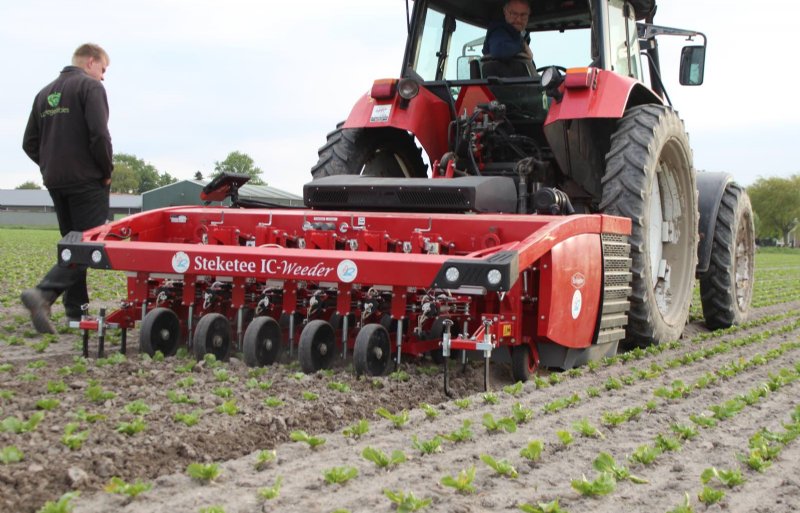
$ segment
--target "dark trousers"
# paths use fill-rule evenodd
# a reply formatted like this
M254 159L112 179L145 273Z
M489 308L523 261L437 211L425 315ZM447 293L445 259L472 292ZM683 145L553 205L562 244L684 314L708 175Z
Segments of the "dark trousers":
M109 187L99 182L91 182L69 187L49 190L54 206L62 236L71 231L84 231L107 222L109 213ZM37 286L53 302L63 293L63 302L67 316L78 318L81 314L81 306L89 301L86 283L86 266L61 267L56 263Z

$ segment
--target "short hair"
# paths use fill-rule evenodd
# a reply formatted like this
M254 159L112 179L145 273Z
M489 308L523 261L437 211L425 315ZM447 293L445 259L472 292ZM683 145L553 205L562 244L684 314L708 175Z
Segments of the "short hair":
M522 3L526 4L529 8L530 10L531 6L530 0L504 0L503 5L503 9L507 8L509 4L514 3Z
M107 53L103 48L96 44L90 43L86 43L79 46L75 51L72 58L73 64L77 64L77 61L90 58L97 60L104 60L106 64L110 64L110 59Z

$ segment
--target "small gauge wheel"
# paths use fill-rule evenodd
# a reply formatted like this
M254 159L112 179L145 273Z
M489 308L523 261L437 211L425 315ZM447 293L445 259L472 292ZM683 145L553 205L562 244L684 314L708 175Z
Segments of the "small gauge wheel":
M244 358L245 363L251 367L258 367L270 365L276 361L280 353L282 345L281 328L277 321L271 317L265 316L254 318L245 331L243 340Z
M180 322L176 313L167 308L159 307L152 310L146 314L141 325L140 332L140 352L153 356L157 350L166 356L174 354L177 348L181 332Z

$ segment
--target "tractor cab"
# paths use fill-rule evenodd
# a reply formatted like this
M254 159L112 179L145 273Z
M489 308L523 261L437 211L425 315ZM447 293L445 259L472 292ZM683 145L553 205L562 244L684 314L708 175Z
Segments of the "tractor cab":
M399 77L378 79L356 103L343 123L328 135L304 193L307 207L345 210L355 204L361 209L415 212L457 212L519 214L608 214L632 219L632 322L627 329L630 345L672 340L680 334L687 317L695 278L708 273L715 217L723 194L736 195L726 174L698 181L692 162L692 153L683 122L673 107L661 78L658 36L679 36L692 42L681 51L680 84L702 84L706 37L700 32L654 25L655 0L529 0L530 14L523 24L533 57L521 63L501 55L483 55L488 31L506 18L503 0L414 0L408 21L408 35ZM513 23L508 35L521 27ZM698 236L699 212L703 232Z

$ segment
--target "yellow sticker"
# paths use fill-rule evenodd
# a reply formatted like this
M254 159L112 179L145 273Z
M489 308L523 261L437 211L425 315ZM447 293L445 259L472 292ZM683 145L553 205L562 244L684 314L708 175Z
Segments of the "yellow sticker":
M504 324L503 327L503 336L506 337L511 336L512 334L512 328L511 324Z

